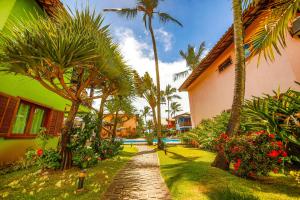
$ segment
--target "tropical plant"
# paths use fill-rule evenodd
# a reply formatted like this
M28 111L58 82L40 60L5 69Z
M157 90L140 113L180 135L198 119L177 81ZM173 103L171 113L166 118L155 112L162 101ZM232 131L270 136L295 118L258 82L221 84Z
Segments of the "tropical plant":
M232 105L231 109L231 113L226 133L230 136L235 135L239 129L241 120L241 114L242 106L244 101L245 93L245 81L246 75L245 64L244 41L244 29L242 15L242 0L232 0L233 12L233 19L234 37L235 59L235 75L234 92ZM212 166L225 170L229 170L229 165L226 161L225 155L220 151L217 155L213 163L212 162Z
M286 92L282 93L278 90L273 92L273 95L265 95L262 97L254 97L250 100L246 100L243 111L243 116L248 119L245 122L245 126L246 130L250 131L265 130L270 133L273 133L284 141L288 141L289 152L294 158L299 160L295 157L299 155L300 139L300 92L289 89Z
M179 53L180 55L186 62L186 65L187 69L181 72L174 74L174 81L178 80L178 79L186 77L187 75L197 67L198 67L200 63L202 58L205 51L205 43L203 42L202 42L199 47L197 52L196 49L193 45L191 45L189 44L186 52L185 52L182 50L181 49Z
M177 102L172 102L170 107L171 115L171 116L175 117L177 112L178 112L182 111L181 104Z
M179 95L175 94L177 91L177 89L173 87L169 84L168 84L165 89L163 93L163 95L167 102L167 104L168 110L167 108L168 115L168 119L170 119L170 114L171 110L170 107L170 102L172 102L172 100L177 99L181 99L181 97Z
M145 73L144 76L140 77L138 73L135 71L133 72L134 76L134 82L136 90L138 96L143 98L146 100L150 107L152 112L154 127L156 132L158 127L156 110L157 104L156 88L151 77L150 76L148 72ZM160 137L159 134L158 137Z
M147 117L150 113L150 109L152 109L148 106L144 106L143 110L140 112L142 113L141 116L144 117L144 122L146 125L147 121Z
M266 2L265 0L243 0L245 8L247 9L254 6L259 7L263 5L262 13L260 19L259 17L260 22L254 34L247 43L249 43L251 48L251 52L250 56L254 56L258 54L260 59L262 54L266 60L274 61L275 57L275 52L280 55L281 53L280 47L285 49L286 45L286 37L289 30L289 26L295 18L300 8L300 0L275 0Z
M62 159L61 169L67 169L71 167L72 161L72 153L68 146L70 143L70 134L74 121L77 112L81 103L87 105L94 99L99 98L98 96L90 97L87 94L86 89L93 85L97 85L106 80L102 73L104 67L114 67L109 65L115 58L111 56L107 57L106 55L114 55L114 49L108 34L108 27L102 25L103 20L102 16L87 8L81 11L77 11L70 15L64 10L58 10L53 18L42 16L33 17L29 20L20 20L14 23L8 32L1 33L1 61L5 63L5 71L20 74L31 78L37 81L47 89L71 101L71 106L62 131L61 140L61 146L60 150Z
M226 132L228 121L231 113L223 111L220 115L215 116L214 118L202 120L198 126L188 132L181 134L180 136L185 143L192 144L197 146L202 149L213 151L215 150L215 142L214 142L220 135L222 133Z
M158 146L160 146L161 141L160 136L161 138L161 98L160 79L159 68L157 48L156 43L155 36L152 24L152 19L153 21L154 16L158 16L160 22L164 24L168 22L173 22L178 25L182 26L182 24L177 20L168 14L163 12L157 11L157 9L159 5L160 0L137 0L135 8L120 8L104 9L104 11L114 12L129 19L132 19L136 17L138 13L142 13L143 15L143 20L146 30L149 30L151 37L153 46L153 50L155 62L156 78L156 84L157 106L157 126L158 142Z
M224 145L224 151L229 163L233 163L235 173L239 176L247 177L264 176L268 175L272 170L274 173L278 173L284 167L284 163L290 159L287 156L283 142L275 139L275 134L270 134L264 131L259 131L239 136L235 136L228 139Z

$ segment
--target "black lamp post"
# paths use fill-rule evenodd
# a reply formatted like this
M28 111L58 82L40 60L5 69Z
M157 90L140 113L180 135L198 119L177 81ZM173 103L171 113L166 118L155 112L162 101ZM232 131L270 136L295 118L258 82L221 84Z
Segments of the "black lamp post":
M84 182L87 172L86 174L86 170L81 170L81 172L79 174L78 184L77 191L79 191L79 192L84 190L83 185L84 187Z

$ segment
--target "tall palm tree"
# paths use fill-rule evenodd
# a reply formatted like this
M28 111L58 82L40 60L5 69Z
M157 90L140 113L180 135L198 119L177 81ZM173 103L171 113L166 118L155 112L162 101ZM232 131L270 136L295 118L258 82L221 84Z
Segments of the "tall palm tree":
M156 79L156 83L157 105L157 125L158 143L159 148L161 144L161 105L160 100L161 102L160 78L157 48L155 36L153 28L152 23L154 16L158 16L160 22L164 24L168 22L173 22L178 25L181 26L183 25L177 20L168 14L163 12L157 11L157 9L161 0L137 0L135 8L120 8L104 9L104 11L115 12L120 15L124 16L128 19L132 19L136 17L138 13L142 13L143 17L143 21L147 30L149 30L151 36L153 48L154 57L155 61Z
M175 94L177 91L177 89L173 87L169 84L168 84L165 89L164 92L164 97L166 98L167 104L168 110L167 108L168 115L168 119L170 119L170 102L175 99L181 99L181 97L179 95Z
M182 50L180 50L179 54L186 62L187 69L181 72L174 74L174 81L179 80L177 79L183 78L185 77L199 65L203 56L205 49L205 42L202 42L199 47L197 52L194 46L189 44L187 49L187 53Z
M233 18L234 34L235 56L235 76L234 93L232 106L231 110L231 114L227 128L227 134L230 136L236 134L240 126L241 115L241 111L244 100L245 92L245 81L246 77L245 64L244 41L244 37L243 35L244 29L242 15L242 0L232 0L233 12ZM219 151L212 165L212 166L227 170L229 169L229 164L226 159L224 152Z
M147 117L150 113L150 109L152 109L148 106L145 106L142 111L142 115L144 118L145 125L147 122Z
M170 107L171 109L171 114L174 118L176 115L176 113L182 111L181 104L177 102L172 102Z

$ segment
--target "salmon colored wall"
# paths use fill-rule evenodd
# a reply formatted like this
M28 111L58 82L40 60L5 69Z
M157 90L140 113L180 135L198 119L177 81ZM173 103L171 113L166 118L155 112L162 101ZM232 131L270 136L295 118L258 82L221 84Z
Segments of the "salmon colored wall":
M225 50L222 55L218 57L212 65L190 85L188 89L192 122L193 126L199 124L202 119L210 118L222 112L223 110L230 109L232 102L234 86L234 64L233 64L220 73L217 67L230 56L235 63L234 50L233 44ZM274 62L266 62L264 58L261 58L259 67L257 64L257 56L246 62L246 98L251 98L251 96L259 96L265 93L271 94L273 90L277 90L279 86L282 92L290 88L300 90L300 87L293 82L296 81L300 82L300 60L299 56L300 48L300 39L292 38L288 33L287 38L287 48L281 51L282 55L276 55L276 58ZM252 33L253 34L256 25L254 22L246 31L246 41Z
M134 136L136 135L137 121L136 117L131 117L130 119L124 122L122 123L124 124L118 124L118 127L126 128L126 130L117 131L117 136L121 137L125 137ZM104 118L105 121L113 123L113 115L106 115ZM105 136L108 133L105 131L101 134ZM119 116L122 117L122 116L123 115Z

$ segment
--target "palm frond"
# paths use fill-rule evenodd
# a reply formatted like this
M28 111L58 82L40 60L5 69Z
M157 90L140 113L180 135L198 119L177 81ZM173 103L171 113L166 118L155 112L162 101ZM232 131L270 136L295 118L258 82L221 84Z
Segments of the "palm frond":
M173 22L178 25L182 27L183 27L182 23L179 22L179 21L168 14L163 12L156 12L157 16L158 15L160 22L164 24L168 22Z
M180 72L173 75L174 82L175 81L179 80L177 79L186 78L184 77L188 76L190 70L186 70L181 72Z
M128 19L132 19L136 17L138 13L138 9L136 8L108 8L103 10L105 12L114 12L123 17L126 17Z

